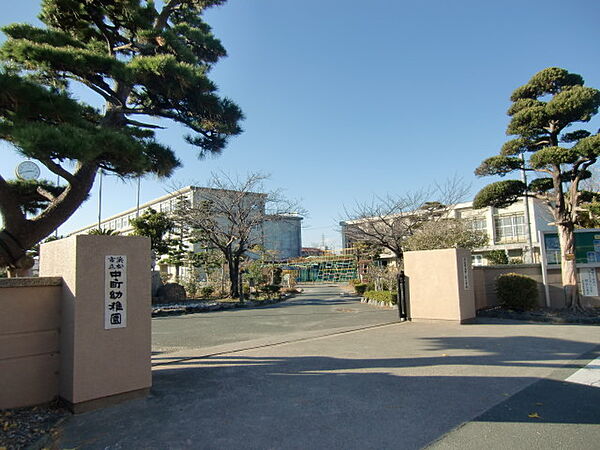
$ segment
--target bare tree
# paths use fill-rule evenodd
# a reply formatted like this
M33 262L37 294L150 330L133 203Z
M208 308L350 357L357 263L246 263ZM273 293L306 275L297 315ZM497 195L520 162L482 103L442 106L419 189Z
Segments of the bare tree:
M193 231L193 239L204 247L219 250L223 255L228 266L230 283L230 296L237 299L240 295L239 284L240 264L246 252L255 246L262 246L264 241L264 224L268 221L284 220L287 215L300 213L297 203L286 199L280 190L265 192L264 183L269 177L260 173L251 173L243 178L221 172L212 174L207 190L203 191L201 201L193 203L182 202L175 212Z
M347 243L364 242L391 252L398 263L402 263L405 240L419 230L426 223L439 220L448 217L448 213L452 206L464 200L470 188L464 184L460 178L454 177L441 184L437 183L429 189L423 189L399 195L388 195L381 197L374 197L371 201L362 203L357 202L351 210L346 208L344 214L346 219L340 222Z

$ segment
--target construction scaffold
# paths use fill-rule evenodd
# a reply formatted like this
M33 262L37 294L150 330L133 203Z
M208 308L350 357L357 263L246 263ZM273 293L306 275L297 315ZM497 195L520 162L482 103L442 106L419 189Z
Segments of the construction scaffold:
M284 274L288 274L298 282L347 282L353 279L357 278L357 269L355 256L351 254L343 254L326 253L322 255L299 258L286 261L278 264L282 269Z

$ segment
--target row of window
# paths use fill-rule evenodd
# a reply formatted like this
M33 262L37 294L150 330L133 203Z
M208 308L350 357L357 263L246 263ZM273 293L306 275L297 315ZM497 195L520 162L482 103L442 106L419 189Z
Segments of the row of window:
M122 216L112 220L102 225L108 229L118 230L125 228L129 226L129 221L137 216L136 211L127 215ZM169 212L175 209L181 198L191 201L192 196L190 193L189 195L178 197L180 198L169 199L162 202L157 205L153 205L150 207L160 212ZM140 210L140 216L144 212L147 208Z
M495 240L497 243L502 242L524 242L526 234L524 215L520 214L513 214L515 215L498 216L494 218ZM471 222L471 229L478 231L487 231L487 223L486 218L481 217L479 218L474 218Z

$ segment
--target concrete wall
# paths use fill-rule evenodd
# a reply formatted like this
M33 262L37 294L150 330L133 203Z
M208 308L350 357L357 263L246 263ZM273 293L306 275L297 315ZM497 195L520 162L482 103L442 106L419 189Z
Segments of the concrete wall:
M507 273L516 273L528 276L534 279L538 285L538 304L541 306L546 306L545 293L542 276L541 264L522 264L516 265L478 266L473 268L475 296L475 303L478 310L499 304L495 292L495 281L499 275ZM556 268L548 269L548 276L550 299L550 306L553 308L564 308L565 304L562 286L560 269ZM582 303L586 306L600 306L600 297L583 297Z
M409 315L412 320L443 320L465 322L475 317L475 308L470 251L462 249L445 249L439 250L404 252L404 269L408 282L408 293Z
M59 335L62 280L59 276L46 278L16 278L0 280L0 409L28 406L49 402L57 396L59 379Z
M40 257L40 275L62 275L62 308L61 351L59 395L70 404L76 412L96 407L96 401L112 397L117 402L119 394L127 396L136 392L145 393L151 385L150 284L150 240L142 237L78 235L41 245ZM125 255L127 259L127 326L123 328L105 329L104 317L105 309L105 259L106 255Z

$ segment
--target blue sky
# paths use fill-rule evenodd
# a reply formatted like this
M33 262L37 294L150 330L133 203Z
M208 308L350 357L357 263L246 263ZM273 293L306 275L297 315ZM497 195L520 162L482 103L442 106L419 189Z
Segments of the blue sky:
M554 1L424 1L374 0L370 2L347 0L230 0L225 5L208 11L205 17L228 51L228 57L217 64L211 75L222 94L235 100L245 112L244 133L232 141L221 157L197 161L193 150L180 138L186 131L176 125L160 133L161 140L174 148L185 165L163 184L151 178L142 182L141 202L163 195L172 185L203 184L214 170L243 174L251 170L271 173L269 188L283 188L289 197L298 198L309 213L304 222L303 246L319 246L324 237L326 244L339 249L341 241L337 227L345 206L369 199L374 195L401 194L457 175L472 185L472 195L491 179L477 179L472 173L481 160L496 153L504 141L510 93L543 67L558 66L582 75L587 85L600 88L600 28L597 24L600 4L594 0ZM136 185L105 176L102 209L104 217L135 206ZM39 1L24 0L5 4L0 23L35 22ZM97 220L97 184L90 199L60 230L61 235ZM5 177L11 174L20 158L4 145L0 147L5 161L0 170ZM588 129L597 131L600 122L596 117Z

